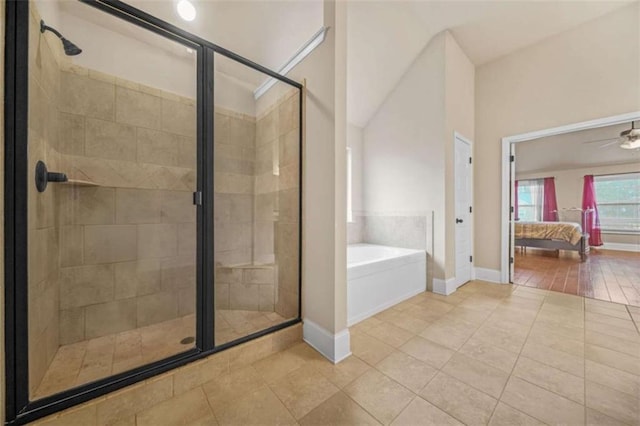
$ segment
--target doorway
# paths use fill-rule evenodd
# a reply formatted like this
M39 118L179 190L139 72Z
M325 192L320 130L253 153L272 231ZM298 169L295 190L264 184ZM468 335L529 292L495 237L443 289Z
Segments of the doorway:
M637 290L624 276L633 274L640 240L634 226L638 227L637 204L632 193L637 193L637 178L632 177L638 170L638 151L624 149L622 137L640 116L640 111L511 137L503 138L502 281L626 304L636 304L639 300ZM546 232L554 231L548 225L563 226L575 225L576 238L542 237L529 235L536 227L547 226ZM621 191L632 196L624 199L617 197ZM588 222L595 221L596 216L600 224L595 228ZM585 200L592 200L593 206L585 204Z

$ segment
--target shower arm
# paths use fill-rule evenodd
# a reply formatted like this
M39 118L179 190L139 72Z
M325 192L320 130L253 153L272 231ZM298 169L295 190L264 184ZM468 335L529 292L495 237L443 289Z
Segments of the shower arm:
M60 39L64 39L64 36L58 31L56 29L46 25L44 21L42 20L41 19L40 26L40 32L43 33L47 31L51 31L53 33Z

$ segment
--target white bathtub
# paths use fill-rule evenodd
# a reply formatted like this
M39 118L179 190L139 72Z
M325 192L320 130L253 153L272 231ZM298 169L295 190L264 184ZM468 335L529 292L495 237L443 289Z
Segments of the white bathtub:
M367 244L354 244L347 247L347 280L348 324L353 325L369 317L417 294L426 291L426 251Z

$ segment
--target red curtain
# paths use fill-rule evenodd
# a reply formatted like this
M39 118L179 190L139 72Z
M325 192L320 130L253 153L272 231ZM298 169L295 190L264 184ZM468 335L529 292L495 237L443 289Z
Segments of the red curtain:
M557 221L557 203L555 185L555 181L553 177L544 178L543 200L543 221Z
M514 220L519 220L518 203L518 182L519 181L515 180L514 204L514 214L513 216Z
M597 207L596 194L594 180L594 175L586 175L584 178L584 183L582 204L582 208L584 211L591 210L585 216L584 231L589 233L589 246L599 246L603 245L601 234L599 217Z

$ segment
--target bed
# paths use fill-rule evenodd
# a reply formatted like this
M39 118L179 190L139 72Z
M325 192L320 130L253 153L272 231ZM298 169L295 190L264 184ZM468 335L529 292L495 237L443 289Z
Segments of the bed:
M516 222L514 244L517 247L528 247L552 250L564 250L577 251L580 255L581 261L585 262L588 251L588 241L589 235L581 230L583 229L580 223L572 222Z

